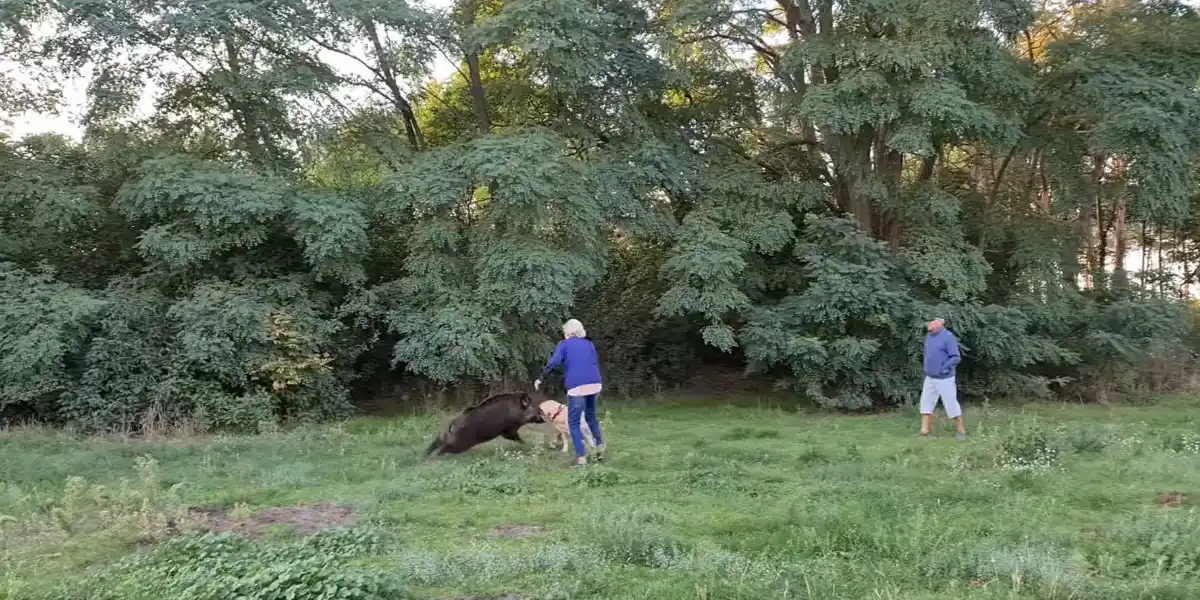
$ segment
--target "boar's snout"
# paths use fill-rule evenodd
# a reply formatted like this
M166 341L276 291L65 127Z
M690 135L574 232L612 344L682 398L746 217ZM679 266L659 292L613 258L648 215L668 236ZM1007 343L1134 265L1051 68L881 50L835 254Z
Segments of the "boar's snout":
M545 420L542 412L538 406L531 404L523 407L524 417L526 423L544 423Z

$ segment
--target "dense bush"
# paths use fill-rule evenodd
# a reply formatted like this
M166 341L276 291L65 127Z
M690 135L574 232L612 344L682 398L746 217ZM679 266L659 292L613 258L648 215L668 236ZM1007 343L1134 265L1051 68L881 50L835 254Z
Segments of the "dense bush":
M351 389L366 394L404 382L445 389L529 380L552 347L563 319L581 316L601 350L612 394L635 394L682 384L715 386L709 371L741 370L795 392L797 400L853 410L911 401L918 392L922 323L941 315L962 340L961 388L967 397L1066 395L1100 401L1114 394L1190 386L1199 342L1196 312L1183 301L1200 257L1195 170L1200 153L1199 20L1194 10L1173 1L1072 7L1070 19L1027 2L919 1L893 6L826 3L812 8L740 10L721 2L539 1L456 2L451 14L400 1L380 7L286 0L256 11L244 3L184 1L177 6L60 3L0 18L0 42L36 81L65 81L88 65L86 129L78 142L51 135L0 140L0 415L102 429L187 421L206 427L249 430L277 422L334 418L352 409ZM46 109L59 89L0 83L0 110ZM435 48L463 63L447 81L428 83ZM364 74L350 74L327 60L365 48ZM163 91L147 117L135 110L147 80ZM184 76L165 63L191 65Z

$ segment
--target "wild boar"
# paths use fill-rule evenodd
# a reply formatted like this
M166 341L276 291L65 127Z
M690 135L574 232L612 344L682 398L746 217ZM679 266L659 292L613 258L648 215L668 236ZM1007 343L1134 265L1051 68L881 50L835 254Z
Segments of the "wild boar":
M519 443L525 443L518 434L520 428L526 424L545 422L541 410L527 392L513 392L490 396L463 410L450 424L446 431L434 439L425 451L427 456L435 452L439 454L457 454L497 437L503 437Z

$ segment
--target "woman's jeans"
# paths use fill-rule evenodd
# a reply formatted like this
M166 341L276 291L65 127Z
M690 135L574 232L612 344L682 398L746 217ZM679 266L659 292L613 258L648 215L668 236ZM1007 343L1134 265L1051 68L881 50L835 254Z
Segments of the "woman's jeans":
M592 434L594 443L598 446L603 445L596 410L597 394L587 396L568 396L568 424L570 433L575 451L576 457L583 457L585 453L584 441L580 424L581 410Z

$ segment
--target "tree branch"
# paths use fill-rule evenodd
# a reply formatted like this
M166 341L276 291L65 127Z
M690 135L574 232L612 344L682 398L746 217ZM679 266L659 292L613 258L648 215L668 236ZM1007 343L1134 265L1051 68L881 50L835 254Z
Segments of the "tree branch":
M365 68L374 75L382 79L382 75L377 68L355 54L348 52L324 41L309 35L305 35L304 38L313 43L326 50L354 60Z

